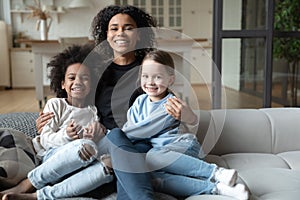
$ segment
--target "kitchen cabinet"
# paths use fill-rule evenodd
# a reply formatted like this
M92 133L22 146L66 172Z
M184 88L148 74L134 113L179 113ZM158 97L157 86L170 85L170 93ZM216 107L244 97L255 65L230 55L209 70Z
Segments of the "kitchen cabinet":
M35 85L35 76L34 69L33 54L31 50L32 49L12 49L10 54L11 56L11 67L12 83L12 87L15 88L23 88L34 87Z
M192 62L193 68L192 66L191 73L191 82L192 84L209 85L212 83L212 73L213 61L211 57L212 53L212 51L211 46L202 46L198 45L193 47L191 52Z

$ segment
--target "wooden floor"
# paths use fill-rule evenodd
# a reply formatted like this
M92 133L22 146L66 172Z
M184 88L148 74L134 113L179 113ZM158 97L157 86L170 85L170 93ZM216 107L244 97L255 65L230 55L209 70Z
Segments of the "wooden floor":
M7 90L3 89L0 89L0 113L21 112L39 112L39 104L35 97L35 89L11 89ZM224 92L226 101L222 102L222 107L227 108L262 108L262 99L251 95L240 92L234 90L228 89ZM196 98L198 102L190 102L198 105L197 109L198 108L205 109L207 110L211 108L211 104L210 91L206 87L197 85L193 87L194 92L197 97ZM273 103L271 107L283 107L279 104Z
M1 90L0 91L0 113L21 112L37 112L39 111L39 107L38 102L35 97L35 90L33 89L11 89L7 90L3 89Z
M221 91L222 93L222 108L230 109L239 108L260 108L264 105L263 104L262 98L257 97L243 92L239 92L235 90L226 88ZM200 85L192 85L193 89L196 96L197 102L189 102L193 105L198 104L197 108L208 110L212 108L211 92L209 87L208 86ZM276 103L272 102L272 107L283 107L283 105Z

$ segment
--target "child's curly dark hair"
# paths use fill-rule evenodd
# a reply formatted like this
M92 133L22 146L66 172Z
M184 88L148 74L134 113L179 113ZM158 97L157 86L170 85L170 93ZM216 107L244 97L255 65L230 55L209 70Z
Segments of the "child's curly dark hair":
M99 11L97 15L94 18L91 25L91 29L92 35L95 41L95 44L98 45L105 41L107 47L108 45L106 41L109 22L114 15L121 14L128 14L136 23L141 35L143 39L138 42L136 48L135 53L138 58L142 59L145 55L148 52L152 49L154 42L155 35L152 29L154 27L156 27L156 20L150 15L139 8L130 5L120 6L116 5L112 5L106 7ZM109 46L110 51L110 55L112 55L112 50Z
M55 92L57 98L67 98L67 94L65 90L63 90L61 85L65 78L65 75L68 67L73 64L77 63L81 63L82 64L86 58L93 49L94 45L90 43L83 45L73 45L64 50L60 53L53 57L47 65L47 68L50 68L50 73L48 77L50 78L50 89ZM93 71L92 66L91 66L84 64L90 69L91 79L93 83L94 78L93 77Z

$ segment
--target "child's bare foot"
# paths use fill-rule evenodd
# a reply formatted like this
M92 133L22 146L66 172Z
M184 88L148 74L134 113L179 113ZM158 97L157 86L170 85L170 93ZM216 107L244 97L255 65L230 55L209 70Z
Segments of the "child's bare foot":
M37 196L36 193L19 193L21 194L13 193L8 193L4 195L3 194L2 200L37 200Z
M0 196L1 198L4 194L11 193L21 193L34 192L35 190L35 189L31 183L28 178L26 178L17 185L9 189L2 191L1 192Z

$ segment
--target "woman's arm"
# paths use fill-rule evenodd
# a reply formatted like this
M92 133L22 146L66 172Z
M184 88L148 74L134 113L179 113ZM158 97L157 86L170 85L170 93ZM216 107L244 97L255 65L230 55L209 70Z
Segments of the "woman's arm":
M39 116L36 120L36 127L39 134L43 131L42 130L46 123L50 122L48 121L50 120L54 117L54 113L52 112L41 112L40 111Z
M176 119L180 121L188 128L188 132L194 133L198 130L196 130L198 127L198 118L197 116L189 106L186 102L175 96L171 98L168 98L167 103L165 106L167 113L169 114Z
M174 117L176 119L182 122L192 125L197 123L198 119L196 115L192 110L187 103L177 97L173 96L175 97L170 98L167 100L167 104L165 105L167 113Z
M44 149L48 150L51 147L56 146L60 146L65 144L72 140L77 139L79 138L77 134L77 132L80 128L77 124L70 119L69 112L66 112L66 103L62 100L58 98L52 98L54 99L49 99L46 104L43 111L45 113L53 113L53 117L46 123L42 129L40 136L40 142Z

